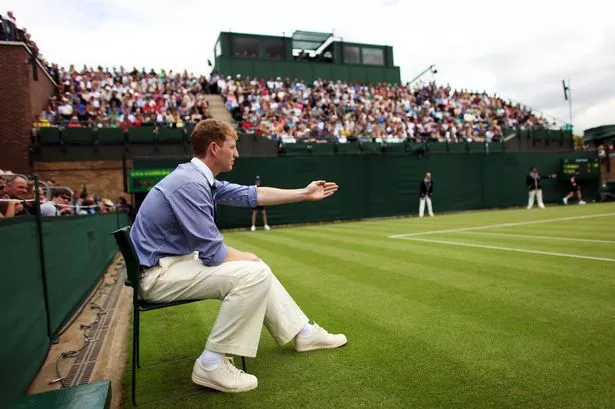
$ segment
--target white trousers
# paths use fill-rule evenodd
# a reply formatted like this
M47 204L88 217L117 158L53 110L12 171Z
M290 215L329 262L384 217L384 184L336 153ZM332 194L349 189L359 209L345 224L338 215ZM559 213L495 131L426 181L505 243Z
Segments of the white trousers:
M166 302L197 299L218 299L222 301L218 315L206 344L206 348L214 352L251 357L256 356L263 323L278 344L283 345L291 341L302 328L308 323L308 319L275 276L267 264L261 261L240 261L226 262L214 267L205 266L198 258L198 252L185 256L164 257L160 259L159 266L146 270L140 282L142 299L152 302Z
M540 189L536 189L538 190L533 190L529 191L528 196L528 204L527 209L531 209L533 207L535 199L537 203L540 208L545 208L542 197L542 190Z
M425 198L420 198L419 211L419 217L423 217L425 208L425 204L427 204L428 213L430 216L434 216L432 208L432 202L430 197L428 196L423 197Z

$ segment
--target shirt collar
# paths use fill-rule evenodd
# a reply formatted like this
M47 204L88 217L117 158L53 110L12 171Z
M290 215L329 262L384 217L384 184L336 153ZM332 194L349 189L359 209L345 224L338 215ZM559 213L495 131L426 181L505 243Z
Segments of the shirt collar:
M195 157L191 158L191 163L204 175L210 186L213 186L214 184L215 179L212 172L203 161Z

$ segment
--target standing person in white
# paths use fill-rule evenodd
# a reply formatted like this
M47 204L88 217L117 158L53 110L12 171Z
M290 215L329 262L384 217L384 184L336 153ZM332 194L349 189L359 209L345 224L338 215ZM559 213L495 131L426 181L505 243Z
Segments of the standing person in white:
M294 349L299 352L340 347L348 342L344 334L331 334L308 319L272 272L268 265L254 254L241 251L225 245L223 238L215 223L216 204L247 207L322 200L334 194L339 187L333 182L315 181L300 189L279 189L268 187L244 186L216 180L217 174L230 171L238 155L235 130L224 122L208 119L198 123L191 136L194 157L190 162L181 164L150 191L141 205L131 231L131 238L144 272L140 283L141 297L150 302L165 302L194 299L221 299L222 304L204 350L193 366L192 379L194 383L225 392L244 392L258 387L257 378L236 368L224 354L232 354L250 357L256 356L263 323L280 346L295 340Z
M433 185L432 176L430 172L426 172L424 179L420 182L420 194L419 213L419 217L423 217L426 203L427 207L429 216L434 216L432 208L432 201L431 199L433 191Z
M536 201L539 207L543 209L545 208L543 201L542 189L541 180L544 178L554 178L557 176L552 174L548 175L541 175L536 165L532 165L529 173L526 177L526 183L528 190L528 202L527 209L531 209L534 205L534 201Z

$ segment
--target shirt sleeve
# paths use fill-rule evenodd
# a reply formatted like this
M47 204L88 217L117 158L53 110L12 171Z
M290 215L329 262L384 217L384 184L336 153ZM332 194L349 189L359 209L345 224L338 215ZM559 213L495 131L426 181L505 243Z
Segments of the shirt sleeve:
M56 214L56 209L54 205L52 203L46 202L47 203L43 203L40 207L41 216L55 216Z
M216 201L217 202L224 205L238 207L257 207L257 191L255 185L250 186L234 184L224 181L216 181L215 184L217 190Z
M184 185L179 189L171 194L168 199L179 224L181 227L188 245L199 253L199 257L206 266L215 266L221 264L227 256L228 250L216 225L214 219L214 213L212 197L208 189L206 191L201 185L190 183Z

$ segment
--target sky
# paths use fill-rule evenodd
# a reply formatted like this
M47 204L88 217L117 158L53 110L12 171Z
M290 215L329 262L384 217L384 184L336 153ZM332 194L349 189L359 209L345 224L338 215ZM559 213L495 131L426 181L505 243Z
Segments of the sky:
M569 108L562 89L562 80L570 81L572 97L572 119L576 134L592 127L615 123L615 5L612 0L559 1L550 3L537 0L445 0L420 2L405 0L365 0L361 3L317 0L226 1L172 0L4 0L1 12L13 10L19 26L27 28L46 59L66 67L70 65L142 67L209 74L207 59L213 61L213 49L220 31L291 36L295 30L331 32L345 41L393 46L395 65L400 66L402 81L408 81L432 64L436 65L437 74L429 73L422 78L457 88L485 91L528 106L562 122L569 122Z

